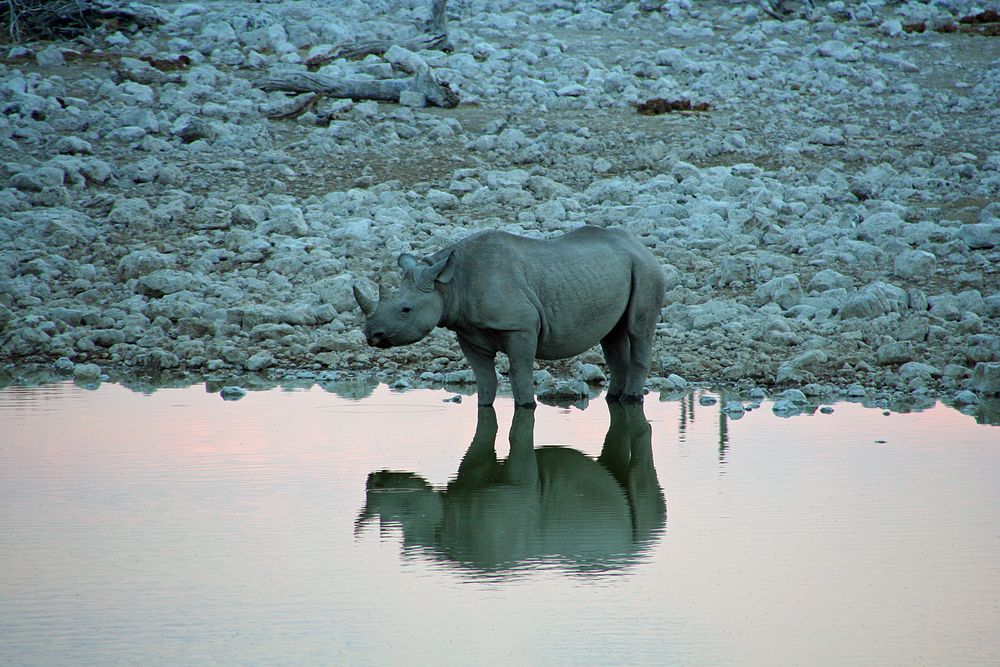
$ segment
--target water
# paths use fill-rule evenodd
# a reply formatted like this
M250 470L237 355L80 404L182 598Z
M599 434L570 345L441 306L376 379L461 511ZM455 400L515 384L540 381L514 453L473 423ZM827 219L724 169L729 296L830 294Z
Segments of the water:
M736 421L691 396L675 401L647 400L644 410L614 413L600 400L584 410L541 407L531 416L500 399L495 413L478 411L472 400L454 405L443 391L392 392L383 386L359 401L317 389L256 391L233 403L199 386L138 393L109 383L94 391L63 384L0 390L0 665L412 664L899 665L1000 665L1000 431L942 405L904 415L839 402L832 413L778 418L766 403Z

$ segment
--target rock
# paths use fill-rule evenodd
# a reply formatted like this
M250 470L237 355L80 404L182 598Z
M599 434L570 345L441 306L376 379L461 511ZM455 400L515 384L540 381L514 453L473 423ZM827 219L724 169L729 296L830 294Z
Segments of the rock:
M980 401L979 397L974 392L967 390L962 390L953 395L953 400L956 405L977 405Z
M963 311L961 302L954 294L942 294L928 297L929 313L933 316L948 321L957 321L961 319Z
M157 298L183 291L192 286L195 280L194 275L189 272L164 269L160 269L139 278L136 289L141 294Z
M558 381L554 384L544 385L538 388L536 395L539 401L558 404L568 402L573 402L590 397L590 389L586 383L581 380L574 380L572 381Z
M878 347L876 351L877 362L881 365L892 365L905 363L913 359L914 353L914 347L912 343L908 341L899 341L884 344Z
M789 417L801 414L803 410L801 405L786 399L776 399L771 407L774 414L780 417Z
M219 393L223 400L228 401L235 401L242 398L247 394L246 390L238 386L233 386L229 385L222 388Z
M721 411L731 418L737 419L743 416L746 410L745 406L739 401L727 401L725 405L721 409Z
M809 292L823 292L835 289L853 287L853 280L850 278L832 269L825 269L818 272L809 282L808 286Z
M936 257L931 253L920 250L910 250L898 255L894 258L893 270L895 275L905 278L930 278L934 273L936 262Z
M559 88L556 92L557 95L563 97L577 97L585 95L587 92L587 88L582 85L574 83Z
M51 44L44 49L36 54L36 61L39 66L46 67L60 67L65 65L65 59L62 50L54 44Z
M118 267L119 274L126 280L143 276L158 270L170 267L173 263L172 257L150 249L132 251L119 260Z
M463 369L465 370L452 371L445 374L444 381L447 384L475 384L475 377L473 371L470 369Z
M905 382L909 381L915 377L931 378L936 377L940 377L942 374L941 370L931 365L919 362L906 362L899 368L898 373L901 379Z
M310 231L302 210L298 207L287 203L272 207L268 219L261 225L261 232L265 234L279 234L289 236L304 236Z
M576 373L577 377L585 382L590 383L604 384L607 380L607 379L603 371L596 364L583 364L577 369Z
M979 362L973 369L972 375L970 379L970 389L979 394L990 396L1000 395L1000 362Z
M837 146L846 144L846 140L841 129L827 126L822 126L813 130L807 139L808 143L824 145L825 146Z
M871 319L890 312L898 312L904 310L908 302L907 294L899 288L883 282L876 282L867 286L847 299L840 310L839 315L841 319L856 318Z
M897 214L891 211L877 211L867 215L857 226L857 235L859 239L879 243L899 236L905 224L904 220Z
M776 398L777 399L796 405L804 405L808 403L808 400L804 392L798 389L793 388L789 388L780 393Z
M959 238L971 249L990 249L1000 246L1000 221L988 223L977 223L962 225L959 229Z
M775 382L781 384L791 381L800 382L811 376L806 369L819 367L826 363L828 359L827 355L824 351L817 349L805 351L779 366L776 375Z
M91 363L82 363L74 365L72 372L74 379L80 381L92 381L99 380L102 374L102 370L99 365Z
M274 357L269 351L261 351L249 357L244 364L244 367L249 371L254 372L258 372L274 365L275 361Z
M798 276L793 274L774 278L757 288L756 295L759 299L777 303L784 311L800 303L803 295Z
M848 62L854 62L860 60L860 55L857 50L838 40L829 40L822 43L818 48L820 55L832 58L839 61Z
M716 404L719 400L714 396L705 394L699 397L699 405L704 406L711 406Z
M687 380L677 374L671 373L665 378L665 382L660 389L675 390L687 389L688 385Z
M91 143L76 136L67 136L59 139L54 145L54 149L57 153L68 154L93 154L93 148Z

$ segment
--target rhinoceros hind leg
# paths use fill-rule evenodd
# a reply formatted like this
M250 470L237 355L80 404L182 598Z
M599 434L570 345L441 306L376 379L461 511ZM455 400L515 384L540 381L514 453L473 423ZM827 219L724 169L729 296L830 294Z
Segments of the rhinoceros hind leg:
M610 379L607 391L607 401L618 401L625 390L629 367L630 345L624 319L606 336L601 341L601 345L610 373Z
M633 279L633 289L626 315L629 347L628 371L624 393L628 397L638 397L638 403L642 400L645 382L651 368L652 347L663 298L664 281L659 270L649 273L635 272Z

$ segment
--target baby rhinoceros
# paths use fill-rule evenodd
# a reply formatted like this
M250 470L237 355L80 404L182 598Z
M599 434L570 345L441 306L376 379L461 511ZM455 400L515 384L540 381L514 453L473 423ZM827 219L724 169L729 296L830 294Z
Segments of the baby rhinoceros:
M661 267L650 251L624 230L585 226L553 239L539 240L493 230L473 235L422 260L404 253L397 260L403 272L400 288L390 295L380 286L377 304L355 285L354 295L366 318L365 333L369 345L382 348L411 344L425 337L437 325L455 331L460 347L475 373L479 405L492 405L498 387L494 355L502 351L509 357L511 389L517 406L534 407L533 359L561 359L580 354L600 341L610 373L608 400L642 401L644 383L650 369L651 347L664 296L665 284Z

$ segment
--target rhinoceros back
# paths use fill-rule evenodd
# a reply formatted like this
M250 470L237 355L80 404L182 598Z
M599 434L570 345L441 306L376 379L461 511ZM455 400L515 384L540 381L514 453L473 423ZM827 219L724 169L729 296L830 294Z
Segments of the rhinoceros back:
M637 275L645 273L655 278L661 274L657 262L643 246L622 230L584 227L553 239L533 239L496 231L485 232L468 238L432 257L432 261L446 253L454 253L456 264L455 277L449 287L453 303L458 305L450 315L458 327L500 331L516 329L537 318L539 332L537 357L544 359L563 358L581 353L599 341L619 323L628 306Z

